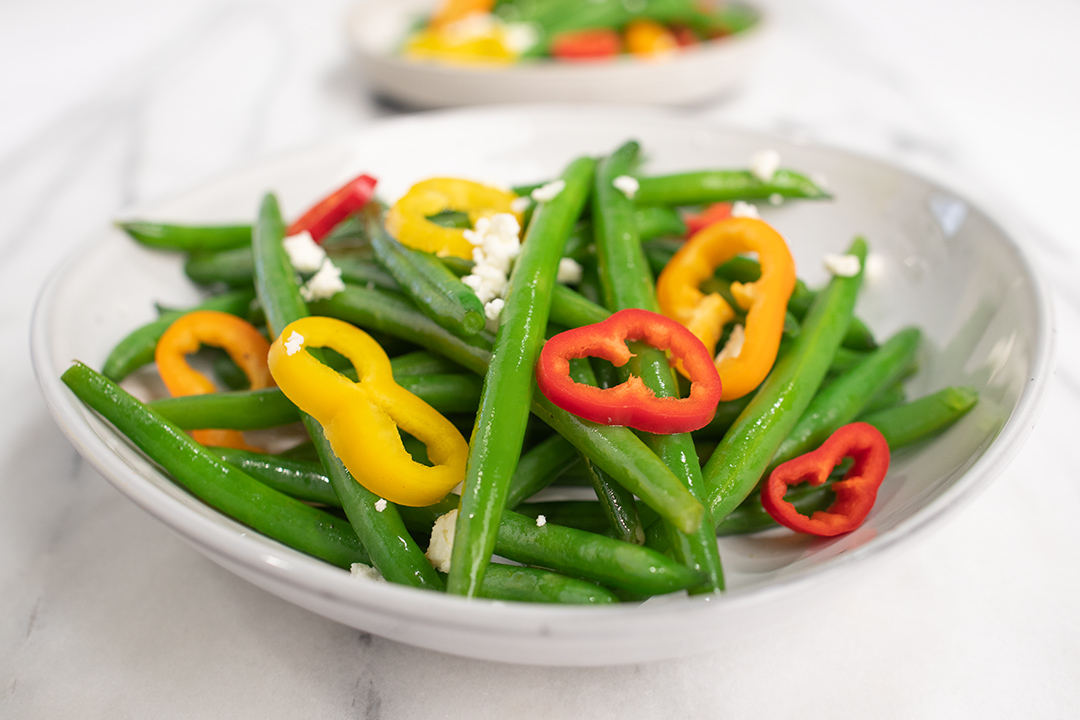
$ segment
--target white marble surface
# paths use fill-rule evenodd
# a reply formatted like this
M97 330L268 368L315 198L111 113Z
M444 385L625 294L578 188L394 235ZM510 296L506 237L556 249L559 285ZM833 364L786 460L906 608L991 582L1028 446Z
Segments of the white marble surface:
M1080 240L1074 223L1080 161L1080 5L1073 0L1037 0L1021 5L995 0L774 0L778 33L745 91L698 112L715 121L805 137L878 156L944 180L1033 230L1026 248L1053 287L1059 332L1057 370L1046 408L1024 449L992 486L944 526L884 561L871 583L836 601L813 626L765 632L756 643L679 661L589 670L517 667L457 659L384 641L334 624L256 589L206 560L132 504L78 458L50 419L34 385L26 342L34 296L52 266L129 203L175 193L251 160L313 142L392 111L369 99L350 68L340 25L346 2L63 0L9 0L0 6L0 339L10 353L0 376L0 596L0 717L596 717L1015 718L1080 716L1080 525L1073 520L1080 497L1071 453L1080 409L1080 291L1071 279L1080 271Z

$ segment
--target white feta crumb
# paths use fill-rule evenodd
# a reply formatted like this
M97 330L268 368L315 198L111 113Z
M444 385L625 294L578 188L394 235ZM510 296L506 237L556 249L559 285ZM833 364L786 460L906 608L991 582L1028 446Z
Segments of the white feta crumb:
M300 351L303 345L305 338L294 330L289 337L283 343L287 355L291 356Z
M848 254L846 255L826 254L823 259L824 266L832 275L842 277L854 277L861 271L861 264L860 260L857 256Z
M627 175L619 175L612 181L612 185L623 193L628 199L633 199L640 187L637 179Z
M314 241L310 233L306 230L283 239L283 245L294 269L302 273L311 273L318 270L327 256L325 250Z
M514 53L520 55L534 46L540 40L540 32L535 24L527 22L516 22L504 24L504 41L507 47Z
M300 288L300 292L304 300L308 302L328 298L345 289L344 283L341 279L341 271L327 258L307 283Z
M537 202L549 202L557 197L565 189L565 181L558 179L545 184L538 188L534 189L531 193L531 198Z
M541 527L546 526L547 522L546 516L542 514L539 514L536 519L536 526Z
M870 253L867 257L864 266L864 282L868 285L872 285L880 283L885 277L887 273L887 263L882 255L875 253Z
M718 363L729 358L737 358L741 352L745 341L745 333L743 325L738 324L733 327L728 340L722 349L717 355L714 363Z
M571 258L564 257L560 259L557 272L557 282L565 284L576 285L581 281L583 274L583 268L578 262Z
M350 568L352 576L368 580L386 582L385 579L378 569L363 563L352 563Z
M783 204L784 198L780 193L774 193L769 196L768 200L771 205L775 206L779 206Z
M485 315L488 320L495 322L497 328L497 321L506 302L501 298L495 298L484 305Z
M515 198L510 205L512 211L516 213L524 213L529 208L532 203L532 199L528 196L521 196Z
M381 513L388 507L388 502L384 498L380 498L374 503L374 507L377 512Z
M462 282L471 288L484 305L497 297L502 296L508 286L507 275L500 268L481 262L475 264L471 273L462 278Z
M756 206L750 203L738 200L733 203L731 214L732 217L743 217L747 218L760 219L760 215Z
M431 539L425 555L435 568L441 572L446 573L450 572L450 566L456 523L458 515L458 509L454 509L436 519L432 530Z
M770 149L766 149L758 152L753 155L750 161L749 168L752 175L760 181L765 182L771 181L779 167L781 159L779 154L776 150Z

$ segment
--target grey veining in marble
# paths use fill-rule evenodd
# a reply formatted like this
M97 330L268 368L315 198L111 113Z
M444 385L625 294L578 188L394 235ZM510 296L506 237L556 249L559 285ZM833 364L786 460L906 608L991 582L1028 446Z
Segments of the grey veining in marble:
M813 627L771 629L759 642L700 657L646 665L581 670L505 666L438 655L347 629L268 595L209 562L110 487L66 442L37 395L26 347L33 299L51 268L132 202L178 192L252 160L307 144L391 112L368 97L350 67L342 28L345 0L136 3L132 0L10 0L0 13L0 345L9 351L0 373L0 613L0 717L306 717L353 718L652 717L959 718L1076 717L1080 712L1080 529L1074 520L1080 497L1072 451L1080 414L1080 244L1075 217L1080 117L1080 5L1071 0L1038 0L1020 7L1002 0L772 1L778 27L772 45L743 92L696 111L711 120L832 144L888 159L962 189L1025 231L1025 248L1053 287L1059 331L1057 372L1049 401L1027 445L997 481L951 522L882 565L869 583L836 602Z

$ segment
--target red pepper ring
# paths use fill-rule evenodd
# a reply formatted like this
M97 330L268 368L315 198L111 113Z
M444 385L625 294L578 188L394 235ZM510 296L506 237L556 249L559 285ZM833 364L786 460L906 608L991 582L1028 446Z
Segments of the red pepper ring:
M681 324L664 316L641 309L625 309L598 323L560 333L546 342L540 354L536 368L537 383L544 395L557 406L587 420L607 425L621 425L652 433L665 434L688 432L705 426L713 417L721 392L721 382L712 359L702 342ZM620 368L634 356L625 341L643 341L660 350L668 351L679 360L692 382L689 396L685 398L659 398L637 375L612 388L603 389L575 382L569 375L571 359L593 357L604 358Z
M761 501L766 511L779 523L797 532L829 537L852 531L861 525L874 505L879 487L887 472L890 459L888 444L880 431L868 423L857 422L843 426L831 435L818 449L795 458L777 467L771 474L762 490ZM845 457L852 457L854 464L841 480L832 486L836 498L827 510L814 512L810 518L802 514L790 503L783 499L789 486L807 482L815 486L823 484L833 470Z
M363 208L372 199L377 180L363 173L318 202L287 228L286 235L291 236L307 230L311 235L313 240L318 244L338 224L351 214Z

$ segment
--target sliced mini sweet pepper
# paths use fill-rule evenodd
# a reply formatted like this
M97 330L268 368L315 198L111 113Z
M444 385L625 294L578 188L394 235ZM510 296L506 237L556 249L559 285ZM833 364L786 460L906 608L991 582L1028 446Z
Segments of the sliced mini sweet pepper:
M578 416L601 424L626 426L652 433L666 434L687 432L701 428L712 419L721 394L721 383L710 356L701 342L680 324L661 315L640 309L625 309L598 323L566 331L553 337L545 343L536 366L537 386L552 403ZM626 345L626 341L642 341L658 349L668 351L680 361L692 382L688 398L659 397L636 375L621 384L605 389L577 383L570 378L570 359L592 357L605 358L618 367L629 361L633 354Z
M377 181L368 175L362 174L347 183L337 190L318 202L288 227L286 234L290 236L307 230L315 242L320 242L333 228L347 217L363 208L372 199Z
M203 310L185 314L172 323L158 341L155 352L155 360L159 374L169 393L174 397L214 393L218 390L211 380L191 367L185 356L197 351L202 344L224 349L246 375L253 391L273 386L274 382L267 365L268 342L253 325L234 315L217 311ZM192 438L204 445L250 450L258 450L246 443L240 431L221 429L192 430Z
M442 28L476 14L490 13L496 0L443 0L433 14L428 25L434 28Z
M624 31L627 50L634 55L647 58L661 56L675 51L679 45L673 33L663 25L655 21L644 18L640 18L629 22Z
M686 226L686 238L691 237L706 227L722 220L725 220L731 217L732 205L726 202L718 202L710 205L701 212L696 214L688 214L683 219Z
M747 312L744 326L736 326L724 348L717 354L715 364L724 384L722 400L732 400L742 397L756 388L770 371L775 361L784 327L787 304L796 282L794 261L784 239L764 221L746 217L735 217L712 223L691 237L675 254L657 279L656 292L661 311L684 325L703 342L709 353L714 354L725 325L736 318L736 311L717 293L704 294L698 287L712 276L718 266L742 253L756 253L761 267L761 278L751 283L732 283L731 292L739 306Z
M340 320L323 317L306 317L287 325L269 349L269 367L279 387L295 405L318 420L336 454L360 484L388 501L407 506L427 506L439 501L464 478L468 444L454 425L421 399L397 385L393 378L390 361L380 345L364 331ZM356 383L318 360L306 350L313 347L329 347L347 357L359 374ZM414 461L404 446L398 428L424 443L431 466Z
M502 213L514 214L520 222L521 214L513 211L512 204L517 196L511 192L464 179L452 178L431 178L416 184L390 208L385 221L388 232L404 245L440 256L448 255L471 260L473 247L465 237L463 229L443 227L427 219L445 211L465 212L473 224L480 218Z
M572 61L605 59L617 56L621 53L622 41L617 31L607 28L597 28L584 30L561 32L556 34L551 41L550 51L552 56L559 59Z
M872 425L858 422L843 426L830 436L818 449L788 461L774 469L762 490L762 506L777 522L797 532L829 537L852 531L862 524L874 504L879 487L887 472L890 460L889 447L883 435ZM827 509L817 511L808 517L800 513L784 496L789 486L807 482L815 486L823 484L837 465L847 456L855 461L843 478L831 486L836 498Z

